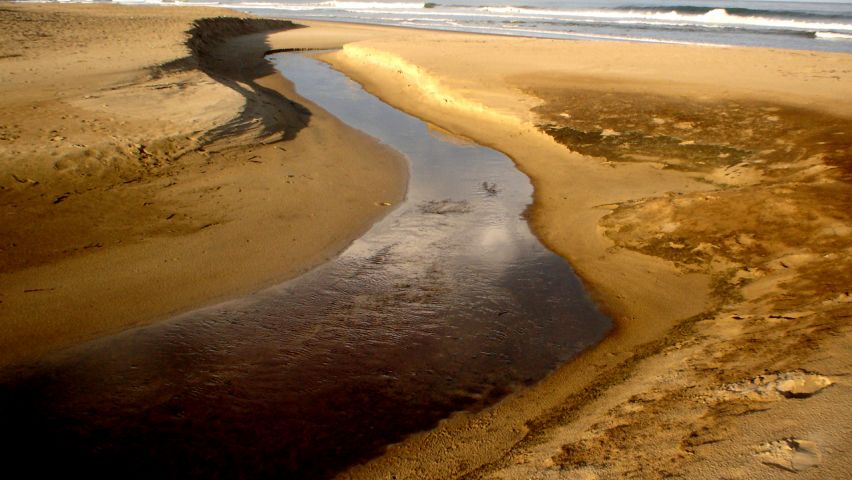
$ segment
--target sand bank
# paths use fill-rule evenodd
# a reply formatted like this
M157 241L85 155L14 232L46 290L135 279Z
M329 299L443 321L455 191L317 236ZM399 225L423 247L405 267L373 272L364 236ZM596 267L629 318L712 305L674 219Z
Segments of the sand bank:
M0 300L0 365L37 358L41 354L84 340L164 318L181 311L254 290L299 274L335 255L389 209L382 202L396 204L405 193L405 162L396 154L295 95L289 84L262 59L268 48L263 31L294 27L287 22L241 21L229 10L76 5L3 5L0 9L0 81L3 93L0 103ZM196 22L200 19L224 15L231 18Z
M656 477L670 473L699 478L762 476L794 472L821 477L840 475L850 463L850 417L841 406L849 402L850 246L850 164L852 152L852 56L759 49L555 41L399 30L394 36L347 44L342 51L322 57L388 102L452 132L508 153L535 184L535 202L530 211L531 223L544 242L571 262L618 324L616 332L596 348L531 389L513 395L483 413L457 415L429 431L390 448L387 455L344 474L341 478L535 478ZM314 24L316 30L351 28Z

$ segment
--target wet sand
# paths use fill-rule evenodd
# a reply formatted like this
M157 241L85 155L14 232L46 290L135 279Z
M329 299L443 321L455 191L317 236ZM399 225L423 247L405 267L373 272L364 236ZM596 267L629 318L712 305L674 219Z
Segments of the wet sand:
M684 47L515 39L313 23L263 40L270 48L331 47L350 42L342 53L325 58L390 103L451 132L507 153L532 180L536 198L529 214L534 232L553 250L569 260L618 325L600 345L535 386L478 413L455 415L431 431L411 436L375 460L341 475L345 478L453 478L604 477L677 474L697 478L782 476L842 478L850 463L849 373L850 263L849 133L852 63L848 55L756 49ZM114 310L85 279L93 272L115 272L83 263L73 276L74 249L66 249L70 260L4 274L3 311L51 323L57 315L31 315L35 308L18 302L30 295L58 295L43 281L71 274L61 285L79 285L72 296L29 300L39 308L97 313L98 328L61 323L48 329L19 319L4 338L12 361L176 310L249 289L247 277L211 276L194 296L185 297L187 282L176 282L153 302L145 295ZM39 76L17 73L24 107L37 103L26 87ZM31 188L42 179L16 174L3 190ZM121 264L133 265L180 242L172 239ZM209 234L209 245L223 245L209 226L192 238L194 247ZM66 205L65 188L44 194L55 205ZM257 46L257 36L234 40L230 49ZM5 134L45 145L33 131ZM131 306L139 317L111 319ZM10 50L3 62L26 61ZM257 271L270 272L268 262L257 262ZM26 277L38 268L54 268L35 277ZM316 245L310 241L295 257ZM316 131L319 145L329 140Z

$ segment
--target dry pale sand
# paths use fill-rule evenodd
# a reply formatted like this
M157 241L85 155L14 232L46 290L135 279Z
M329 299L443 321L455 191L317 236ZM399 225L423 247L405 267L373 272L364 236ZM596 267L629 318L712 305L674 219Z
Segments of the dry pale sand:
M323 58L390 103L444 129L508 153L535 184L535 202L529 214L535 231L553 250L568 258L618 325L604 342L539 383L475 414L456 414L432 431L413 435L379 458L341 474L341 478L604 478L681 476L689 478L845 477L852 462L850 409L851 216L852 55L768 50L536 40L319 23L278 33L234 37L157 70L144 69L188 55L180 35L198 11L144 9L146 21L164 23L160 32L134 31L122 17L142 15L129 8L3 6L4 27L31 43L4 42L0 56L3 86L0 161L4 215L1 290L5 363L285 278L328 257L383 212L376 202L401 197L399 159L299 98L256 54L270 48L345 47ZM14 20L16 14L68 24L53 33L79 39L53 43ZM160 46L135 56L117 54L141 38ZM102 32L90 25L94 15L111 29L109 46L94 46ZM303 111L281 96L310 107L309 123ZM285 139L268 136L283 125ZM16 45L33 45L37 56Z
M268 47L263 31L293 27L289 23L237 20L229 10L76 5L2 5L0 14L0 216L0 366L35 358L64 346L170 316L175 313L254 290L301 273L337 254L389 209L381 203L395 204L404 196L406 173L405 160L369 137L346 126L294 93L291 85L262 58ZM203 21L188 35L194 20L225 15L232 19Z

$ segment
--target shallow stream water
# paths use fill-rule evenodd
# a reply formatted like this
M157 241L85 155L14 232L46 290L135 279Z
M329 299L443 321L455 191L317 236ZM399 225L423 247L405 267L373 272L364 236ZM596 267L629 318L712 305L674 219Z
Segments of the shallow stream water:
M454 411L484 407L518 386L532 383L604 336L611 322L598 312L569 266L532 236L523 215L533 193L528 179L501 153L440 134L419 120L386 105L325 64L301 55L285 54L270 58L304 97L406 155L411 173L407 200L333 261L296 279L243 298L188 313L171 320L80 345L38 364L12 368L0 376L0 417L5 437L16 441L6 452L11 464L31 462L34 454L45 461L26 464L31 473L85 472L91 477L324 478L352 463L378 455L383 447L413 432L430 428Z

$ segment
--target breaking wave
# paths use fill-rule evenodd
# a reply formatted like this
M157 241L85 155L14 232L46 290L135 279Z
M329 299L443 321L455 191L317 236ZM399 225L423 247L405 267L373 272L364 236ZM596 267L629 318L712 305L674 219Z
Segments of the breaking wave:
M815 38L819 39L828 40L841 40L852 41L852 35L832 32L815 32Z
M709 27L716 26L739 26L794 29L803 30L833 30L852 31L852 23L806 21L797 19L762 16L744 16L729 13L726 9L717 8L698 14L680 13L675 10L555 10L524 7L498 7L485 6L479 7L480 11L494 14L524 16L568 18L580 18L597 19L624 23L628 22L638 24L645 23L653 25L663 23L688 24L696 24Z

